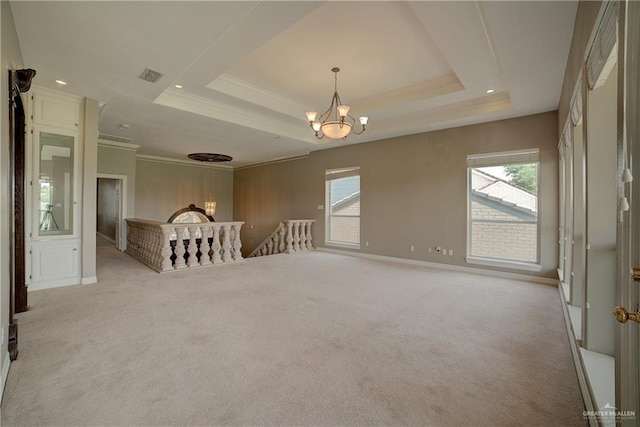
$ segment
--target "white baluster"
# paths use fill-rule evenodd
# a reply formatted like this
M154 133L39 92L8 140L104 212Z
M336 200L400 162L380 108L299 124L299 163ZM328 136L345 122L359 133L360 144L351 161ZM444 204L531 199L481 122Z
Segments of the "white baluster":
M307 244L307 248L308 250L312 250L314 249L312 243L312 234L311 230L313 222L314 221L308 221L306 225Z
M173 269L172 263L170 258L172 253L170 245L170 229L163 226L162 230L163 244L161 253L162 255L161 267L161 271L169 271Z
M306 221L302 221L299 223L300 231L300 242L299 244L301 251L307 251L307 247L306 242L307 238L306 233Z
M222 262L221 254L220 233L220 225L215 224L217 225L213 225L213 230L212 253L212 263L216 264Z
M183 226L175 226L176 234L176 240L175 253L176 257L175 262L175 269L182 269L186 267L184 256L186 252L184 246L183 235L185 227Z
M240 235L240 231L243 223L238 223L233 225L234 233L234 237L232 247L233 252L232 253L233 260L241 260L243 259L241 251L242 244Z
M292 253L293 251L293 246L292 244L294 239L293 237L293 233L292 228L293 230L293 224L291 221L287 221L286 240L286 247L285 252L288 253Z
M198 266L197 251L197 247L196 234L199 226L188 226L187 229L188 229L190 238L189 239L188 254L189 254L187 262L188 267L193 267Z
M297 221L295 221L294 224L293 246L294 253L295 252L299 252L300 250L300 232L299 234L300 228L300 223Z
M285 234L286 232L284 223L280 222L278 234L278 249L277 253L281 253L285 251Z
M230 233L230 225L224 224L222 227L222 236L223 240L222 247L222 262L228 262L232 260L231 248Z
M205 225L200 228L202 233L200 248L201 255L200 260L200 265L210 265L211 263L210 251L211 249L208 238L211 233L211 225Z

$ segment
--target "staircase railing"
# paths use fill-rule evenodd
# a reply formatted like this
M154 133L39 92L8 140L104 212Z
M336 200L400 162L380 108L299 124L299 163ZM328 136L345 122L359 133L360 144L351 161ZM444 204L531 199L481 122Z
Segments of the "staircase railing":
M251 252L247 257L253 257L277 254L280 253L292 253L313 250L311 229L315 220L289 220L285 222L280 222L276 230Z
M244 222L218 222L191 224L168 223L139 219L126 219L127 225L127 248L125 252L156 271L163 272L233 262L242 260L240 230Z

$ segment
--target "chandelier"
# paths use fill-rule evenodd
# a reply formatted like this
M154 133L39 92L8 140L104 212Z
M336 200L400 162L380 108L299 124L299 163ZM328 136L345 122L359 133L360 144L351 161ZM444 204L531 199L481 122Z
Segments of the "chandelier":
M193 153L188 155L190 159L208 163L217 162L222 162L231 161L232 157L227 155L215 153ZM214 215L215 215L217 202L215 200L212 195L212 190L211 192L212 185L211 172L212 168L210 167L208 168L209 176L209 194L208 198L204 203L204 209L207 216L212 220Z
M341 103L340 97L337 91L337 74L340 70L337 66L330 71L334 72L335 88L330 107L323 113L319 115L316 111L307 111L306 115L312 129L314 130L316 138L321 139L325 136L332 139L345 139L348 134L353 130L353 134L362 134L366 129L368 117L359 117L359 121L361 130L357 131L354 127L356 121L349 113L350 107Z

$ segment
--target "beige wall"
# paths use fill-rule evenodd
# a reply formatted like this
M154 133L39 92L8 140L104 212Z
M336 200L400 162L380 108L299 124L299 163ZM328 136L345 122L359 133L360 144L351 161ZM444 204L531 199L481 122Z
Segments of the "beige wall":
M0 191L2 198L0 205L0 324L4 338L0 346L0 370L3 374L1 380L7 379L3 376L8 372L9 362L7 347L8 326L9 316L10 280L8 267L10 263L9 245L12 238L9 213L11 208L7 200L11 190L10 181L9 134L7 91L8 85L8 70L23 68L23 61L10 7L8 1L0 1L0 37L1 41L0 50L1 65L0 74L0 90L2 95L0 105ZM0 388L5 386L2 381Z
M466 158L470 154L539 148L541 165L539 199L541 240L540 251L542 271L536 275L555 278L557 265L557 200L558 194L557 111L524 117L425 133L313 152L305 159L237 169L234 174L234 220L247 221L243 233L243 253L248 253L273 231L281 219L317 219L313 232L315 246L324 246L324 213L316 207L325 204L324 178L326 169L360 166L361 186L361 252L365 253L466 266L467 177ZM439 246L454 250L454 257L427 252L427 247ZM410 251L410 245L415 245L415 252Z
M149 220L166 221L174 212L191 204L204 208L204 203L209 193L210 172L212 194L217 203L215 220L219 222L232 221L234 217L233 212L233 169L222 169L215 166L182 163L138 157L136 165L136 217Z
M125 149L109 146L107 142L99 140L98 151L98 159L97 170L98 174L106 174L123 175L127 177L127 203L126 210L123 214L125 218L135 218L136 172L136 149Z

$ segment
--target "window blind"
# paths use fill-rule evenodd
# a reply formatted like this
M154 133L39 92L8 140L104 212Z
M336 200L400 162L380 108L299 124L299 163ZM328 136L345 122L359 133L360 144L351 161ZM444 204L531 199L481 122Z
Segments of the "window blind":
M325 174L325 180L328 181L354 176L359 176L360 167L352 167L350 168L346 168L327 170Z
M587 73L589 88L593 90L594 88L598 87L604 69L608 65L609 72L613 64L612 54L618 54L614 50L617 44L618 28L618 14L617 1L609 1L597 32L587 59Z
M582 97L582 79L577 86L577 90L575 94L571 103L571 119L574 126L577 126L582 123L582 102L583 104Z
M539 161L539 152L538 148L533 150L526 150L497 153L490 153L467 156L467 163L468 167L481 167L500 166L510 164L534 163Z

